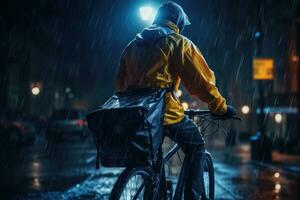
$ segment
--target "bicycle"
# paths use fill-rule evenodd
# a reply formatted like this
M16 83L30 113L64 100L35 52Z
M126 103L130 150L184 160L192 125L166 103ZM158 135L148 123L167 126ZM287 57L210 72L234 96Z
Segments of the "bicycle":
M179 200L183 199L183 195L185 178L188 168L188 160L186 156L184 159L181 168L175 191L173 196L172 182L166 180L165 165L171 157L181 149L178 144L175 144L170 151L163 155L161 147L158 153L159 155L159 160L150 167L138 168L126 168L119 176L112 190L109 200L118 200L116 199L127 200L149 199L162 200L160 199L169 200ZM215 186L214 171L212 158L209 152L205 150L203 161L205 164L203 176L205 193L204 199L208 199L213 200L214 198ZM207 110L188 110L184 112L189 118L193 119L198 127L204 122L210 122L223 121L229 119L242 120L236 116L217 115ZM198 116L198 120L194 119Z

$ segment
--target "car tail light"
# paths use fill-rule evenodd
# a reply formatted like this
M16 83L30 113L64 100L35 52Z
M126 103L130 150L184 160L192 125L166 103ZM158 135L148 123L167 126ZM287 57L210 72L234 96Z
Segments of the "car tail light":
M76 124L80 127L84 126L85 122L85 121L81 119L82 120L78 120L77 119Z

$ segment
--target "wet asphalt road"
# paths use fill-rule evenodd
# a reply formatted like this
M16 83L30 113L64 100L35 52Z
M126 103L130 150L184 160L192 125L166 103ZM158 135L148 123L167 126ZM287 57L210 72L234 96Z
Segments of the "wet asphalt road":
M40 139L32 146L25 146L6 154L1 154L0 177L0 199L59 199L107 199L111 189L121 169L114 169L102 168L99 170L95 170L95 151L92 140L88 137L85 141L75 138L54 144L47 144L47 141ZM229 158L219 151L211 151L215 159L214 161L216 177L216 199L247 199L251 200L262 199L266 200L273 199L299 199L299 177L281 172L276 169L265 168L261 166L237 159ZM277 171L281 176L275 177Z
M95 150L90 138L86 138L84 141L77 138L73 138L53 144L48 144L46 140L37 141L33 146L23 146L17 149L11 150L10 153L1 154L0 174L1 178L0 185L0 199L10 198L17 195L24 195L29 193L55 191L62 191L66 190L77 183L83 181L88 177L95 172L94 165Z

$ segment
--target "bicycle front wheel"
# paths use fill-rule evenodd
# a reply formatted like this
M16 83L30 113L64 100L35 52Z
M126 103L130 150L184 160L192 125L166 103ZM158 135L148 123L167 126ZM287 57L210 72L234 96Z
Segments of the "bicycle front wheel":
M151 191L151 189L152 183L151 178L153 174L151 170L147 168L126 168L121 174L117 180L110 195L109 200L144 200L153 199L153 195Z
M204 159L205 162L203 176L204 186L206 199L210 200L214 200L215 190L215 186L214 171L213 164L211 156L208 152L205 152Z

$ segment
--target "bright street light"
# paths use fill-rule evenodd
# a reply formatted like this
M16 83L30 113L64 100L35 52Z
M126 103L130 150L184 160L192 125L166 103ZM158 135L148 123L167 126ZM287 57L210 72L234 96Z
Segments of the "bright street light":
M155 15L155 11L153 7L149 6L144 6L140 8L139 11L141 18L143 21L152 22L153 22Z
M274 175L275 178L279 178L280 177L280 173L278 172L277 171Z
M282 115L282 114L277 113L275 116L275 122L279 124L280 123L281 123L283 118Z
M242 113L244 114L248 114L250 111L250 107L248 105L244 105L241 109Z
M39 95L40 91L40 88L35 86L35 87L32 88L31 91L34 96L35 96Z
M280 193L281 189L282 188L280 183L276 183L275 186L275 193L278 193L276 194Z

